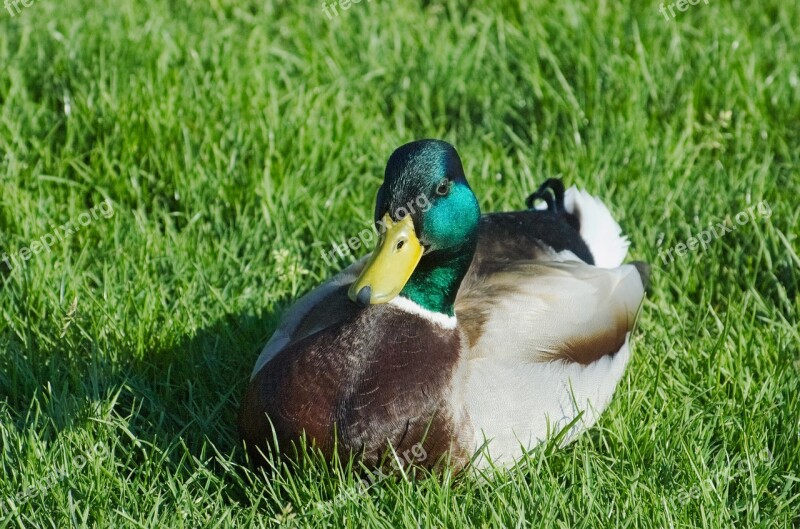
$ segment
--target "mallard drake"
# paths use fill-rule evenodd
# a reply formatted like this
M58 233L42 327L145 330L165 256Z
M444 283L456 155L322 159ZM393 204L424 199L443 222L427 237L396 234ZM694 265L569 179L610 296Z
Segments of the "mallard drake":
M389 448L399 455L422 445L426 458L417 464L432 467L445 458L457 468L467 463L508 466L539 443L560 432L565 443L592 425L608 404L630 358L628 340L645 293L645 266L622 264L629 244L603 202L573 187L565 192L560 180L549 180L529 198L527 210L483 215L465 176L459 156L451 144L436 140L421 140L401 146L390 156L376 201L375 221L384 228L375 251L300 299L287 313L258 360L240 410L239 428L252 456L258 459L275 441L282 452L292 451L302 436L326 456L356 454L368 466L378 466Z

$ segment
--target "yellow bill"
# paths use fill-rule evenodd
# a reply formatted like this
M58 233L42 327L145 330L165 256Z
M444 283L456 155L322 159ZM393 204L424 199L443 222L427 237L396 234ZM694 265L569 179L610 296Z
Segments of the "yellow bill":
M387 213L383 219L386 229L361 274L349 289L349 296L351 300L363 306L370 304L380 304L389 302L399 294L415 270L423 254L423 248L416 235L410 215L395 223Z

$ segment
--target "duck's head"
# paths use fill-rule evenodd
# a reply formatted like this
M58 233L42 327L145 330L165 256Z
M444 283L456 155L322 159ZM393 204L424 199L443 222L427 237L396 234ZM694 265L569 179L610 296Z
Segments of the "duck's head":
M352 285L349 292L351 300L361 305L386 303L398 296L406 297L429 310L452 315L455 296L472 259L476 246L480 209L476 198L465 178L460 158L452 145L439 140L420 140L401 146L390 157L386 167L384 181L377 194L375 214L375 221L381 235L378 244L361 275Z

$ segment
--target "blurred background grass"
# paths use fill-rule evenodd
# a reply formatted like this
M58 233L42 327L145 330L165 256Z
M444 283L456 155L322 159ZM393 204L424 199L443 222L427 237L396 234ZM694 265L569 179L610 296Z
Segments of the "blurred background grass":
M800 508L800 368L798 228L800 224L800 6L790 2L709 1L665 21L657 2L597 1L360 2L329 21L319 2L39 0L15 15L0 10L0 253L13 253L107 199L115 212L16 267L0 263L0 497L0 527L307 525L386 526L636 526L797 525ZM414 484L390 479L352 497L354 477L319 467L262 478L248 468L236 437L234 413L257 354L291 300L334 272L321 253L364 228L387 157L396 146L424 136L454 142L484 211L521 208L525 196L547 177L559 176L605 199L633 242L632 257L655 264L653 290L641 317L632 366L599 427L565 450L538 450L515 471L485 480L444 476ZM714 241L709 248L664 264L657 253L764 199L773 213ZM98 446L104 455L77 469L74 459ZM44 487L47 478L64 470L66 477Z

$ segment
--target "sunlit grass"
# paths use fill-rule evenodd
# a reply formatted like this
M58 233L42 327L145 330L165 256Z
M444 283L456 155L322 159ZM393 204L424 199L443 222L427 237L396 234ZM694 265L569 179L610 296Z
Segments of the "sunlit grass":
M800 256L800 174L800 9L793 2L710 1L666 21L655 2L501 1L464 3L363 1L329 20L318 3L38 0L15 16L0 11L0 257L19 251L109 199L114 209L18 264L0 266L0 527L145 527L254 526L499 527L534 526L593 527L784 526L800 523ZM631 258L653 263L653 285L634 340L634 359L600 425L564 450L541 447L515 469L489 476L443 475L425 480L382 479L361 491L358 474L318 463L262 474L249 468L235 430L235 414L256 356L291 301L351 260L327 264L322 252L364 229L386 161L394 147L423 136L454 142L484 211L518 208L543 179L557 175L606 199L633 242ZM770 212L666 264L658 254L765 200Z

